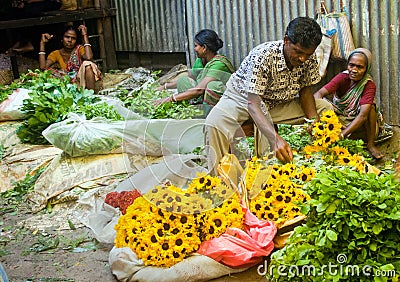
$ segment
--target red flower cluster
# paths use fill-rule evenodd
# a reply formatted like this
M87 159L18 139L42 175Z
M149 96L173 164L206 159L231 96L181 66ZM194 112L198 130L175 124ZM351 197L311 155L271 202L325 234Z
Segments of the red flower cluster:
M133 203L135 199L141 196L141 193L136 189L135 189L131 191L111 192L106 195L105 202L106 203L116 208L119 208L122 214L126 214L126 209Z

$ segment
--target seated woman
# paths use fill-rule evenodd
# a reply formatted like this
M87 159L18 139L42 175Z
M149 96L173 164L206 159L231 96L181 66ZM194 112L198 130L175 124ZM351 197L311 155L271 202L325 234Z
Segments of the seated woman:
M192 69L187 76L180 77L175 81L167 83L159 87L158 90L177 88L178 94L162 99L154 101L155 106L168 102L175 102L189 99L191 104L205 104L213 107L219 100L225 89L225 85L231 75L234 71L234 67L228 58L223 55L217 54L218 50L223 47L223 42L216 33L215 31L207 29L203 29L195 35L194 44L194 49L198 58L195 61Z
M52 69L53 75L57 77L61 77L69 74L72 83L76 83L85 88L95 90L97 81L101 81L101 73L96 64L92 61L93 55L87 34L87 27L81 24L78 28L82 35L84 44L82 45L78 44L78 31L71 26L67 27L63 35L62 41L63 47L50 53L46 60L45 46L54 36L47 33L42 34L40 45L39 60L39 65L42 70L48 69L57 63L59 64L60 70L56 69Z
M368 49L362 48L357 48L350 53L347 62L347 70L337 75L327 84L314 94L315 99L322 98L329 94L333 94L333 105L338 116L344 126L341 133L341 138L352 136L352 138L363 138L367 145L367 149L375 159L380 159L384 156L375 145L375 141L380 131L385 129L382 116L378 110L374 100L376 92L376 86L370 74L372 58L372 54Z

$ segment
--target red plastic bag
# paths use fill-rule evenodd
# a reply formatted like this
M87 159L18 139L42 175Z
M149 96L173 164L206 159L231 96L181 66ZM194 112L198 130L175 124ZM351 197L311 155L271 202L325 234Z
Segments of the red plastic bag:
M273 240L277 231L275 224L271 221L260 220L248 210L246 210L245 217L245 231L235 228L230 228L221 236L208 241L203 242L197 252L200 254L205 255L227 266L234 268L243 268L253 266L261 262L264 256L268 256L274 248Z

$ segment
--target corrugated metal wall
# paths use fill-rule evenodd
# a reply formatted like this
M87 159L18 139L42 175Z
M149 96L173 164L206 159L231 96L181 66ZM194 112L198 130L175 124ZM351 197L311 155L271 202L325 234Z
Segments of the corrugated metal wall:
M187 48L186 26L185 15L185 4L183 0L114 0L113 6L117 9L117 14L114 23L114 28L116 51L149 52L184 52Z
M234 0L228 1L222 0L218 1L214 0L186 0L188 18L193 18L194 20L188 22L188 38L192 42L195 33L204 28L210 28L215 30L224 42L225 46L219 51L231 58L236 68L242 60L252 48L261 43L266 41L282 39L287 23L293 18L299 15L308 15L313 16L315 8L312 1L264 0ZM192 62L195 55L191 47L190 58Z
M118 11L116 26L116 51L164 52L186 52L189 64L194 61L195 57L193 42L193 38L196 32L204 28L214 29L225 43L220 52L230 57L236 68L252 48L265 41L282 39L286 26L291 19L298 16L307 16L314 17L320 6L320 0L174 0L168 1L158 0L115 0ZM400 82L399 61L399 18L400 0L342 0L348 12L354 40L356 46L368 48L372 51L374 56L372 70L374 79L377 85L377 99L387 121L395 125L400 125L400 109L399 86ZM329 10L340 11L340 0L324 0ZM341 70L341 66L337 64L331 64L325 81Z

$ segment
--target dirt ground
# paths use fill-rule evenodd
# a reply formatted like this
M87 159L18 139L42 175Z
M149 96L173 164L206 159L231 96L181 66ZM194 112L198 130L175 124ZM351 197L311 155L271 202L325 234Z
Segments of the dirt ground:
M41 228L39 222L36 229L34 224L27 224L26 220L33 216L25 202L14 205L4 199L0 198L0 261L6 272L10 282L37 282L74 281L78 282L109 281L117 281L109 269L108 258L112 245L99 243L95 240L92 231L82 225L75 225L69 223L67 228L60 228L57 224ZM399 149L400 129L395 126L395 135L389 140L378 146L385 154L385 158L374 164L377 168L386 169L393 165ZM257 266L246 271L212 280L216 282L241 281L266 281L264 277L257 273ZM56 213L43 210L34 216L41 216L45 220L51 221Z

